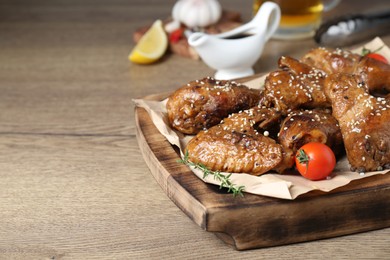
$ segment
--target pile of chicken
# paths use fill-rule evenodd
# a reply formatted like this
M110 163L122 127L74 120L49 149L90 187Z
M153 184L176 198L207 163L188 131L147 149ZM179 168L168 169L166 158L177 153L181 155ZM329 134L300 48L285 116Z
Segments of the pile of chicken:
M196 135L186 146L191 161L202 164L213 170L260 175L270 171L283 173L293 168L296 151L303 145L309 142L320 142L329 146L338 157L346 153L352 171L363 172L390 169L390 65L365 56L361 56L341 49L328 49L320 47L312 50L299 60L289 57L281 57L278 63L279 69L267 75L263 89L255 90L233 81L217 80L210 78L193 81L174 92L169 98L167 105L168 120L173 128L183 133Z

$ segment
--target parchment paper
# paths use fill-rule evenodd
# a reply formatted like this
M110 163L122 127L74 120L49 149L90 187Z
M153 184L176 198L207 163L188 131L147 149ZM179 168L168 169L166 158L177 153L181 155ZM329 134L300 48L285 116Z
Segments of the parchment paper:
M285 175L269 173L259 176L241 173L233 173L230 178L235 185L245 187L244 192L260 195L284 199L292 200L303 194L313 190L320 190L324 192L328 192L332 190L346 185L354 180L365 178L375 175L389 173L389 170L362 173L352 172L349 170L350 166L346 157L338 161L334 170L329 179L318 181L310 181L299 175ZM142 99L136 99L134 100L136 106L146 109L156 127L165 138L172 144L180 148L181 155L182 157L186 144L193 136L186 136L172 129L169 124L166 113L166 104L167 100L159 101L153 101ZM383 42L380 38L375 38L374 40L352 51L360 54L363 46L371 50L375 50L382 46L384 46L378 53L383 55L390 61L390 50ZM191 170L202 180L210 184L221 185L210 175L203 179L203 172L196 169ZM259 88L263 86L265 76L244 83L249 87L254 88Z

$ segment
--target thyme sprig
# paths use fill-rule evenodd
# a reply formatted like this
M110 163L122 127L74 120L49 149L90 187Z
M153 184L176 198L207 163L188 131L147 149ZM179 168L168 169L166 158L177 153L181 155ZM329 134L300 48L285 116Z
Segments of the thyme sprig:
M243 192L245 188L244 186L238 186L232 183L230 179L230 178L232 174L231 173L227 175L222 174L220 171L213 171L207 168L208 167L201 163L194 163L189 160L189 155L188 151L186 151L184 156L182 159L178 160L178 162L195 168L201 170L203 173L203 179L210 175L213 175L214 179L220 182L220 189L224 188L228 188L228 192L232 192L234 197L238 195L242 196L243 198Z

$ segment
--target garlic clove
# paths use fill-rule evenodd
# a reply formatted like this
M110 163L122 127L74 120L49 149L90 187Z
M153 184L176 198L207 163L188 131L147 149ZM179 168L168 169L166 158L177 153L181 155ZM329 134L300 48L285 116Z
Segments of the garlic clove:
M207 4L201 5L198 8L196 15L197 16L196 21L198 27L204 27L210 24L211 22L211 14L209 13L209 9L210 7L207 1Z
M198 12L194 10L190 12L189 13L188 11L186 16L184 10L188 9L185 7L181 16L183 22L187 27L192 28L198 27Z
M211 20L213 24L214 23L218 22L222 15L222 8L218 1L210 1L209 3L210 13L211 16L210 19Z
M172 10L172 16L173 20L179 21L180 23L180 11L182 4L182 2L181 1L177 1Z

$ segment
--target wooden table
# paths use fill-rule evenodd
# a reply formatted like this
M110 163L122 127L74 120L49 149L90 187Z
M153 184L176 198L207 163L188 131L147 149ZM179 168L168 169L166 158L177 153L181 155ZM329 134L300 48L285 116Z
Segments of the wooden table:
M133 46L132 33L139 27L169 15L175 1L157 0L150 1L132 0L114 0L12 1L0 0L0 259L95 259L182 259L201 258L230 259L234 258L303 259L365 259L369 258L384 259L390 256L390 228L325 240L240 252L226 245L213 234L203 230L195 224L168 199L151 175L140 153L135 134L134 111L132 99L152 94L171 91L190 80L214 74L204 63L169 54L161 62L148 66L133 65L126 58ZM256 72L261 73L276 68L276 60L282 53L298 57L316 44L311 40L286 42L273 40L267 44L264 54L255 67ZM357 1L346 0L325 16L389 9L388 0ZM251 1L220 0L225 9L234 9L242 13L244 20L250 17ZM390 36L383 38L390 45Z

